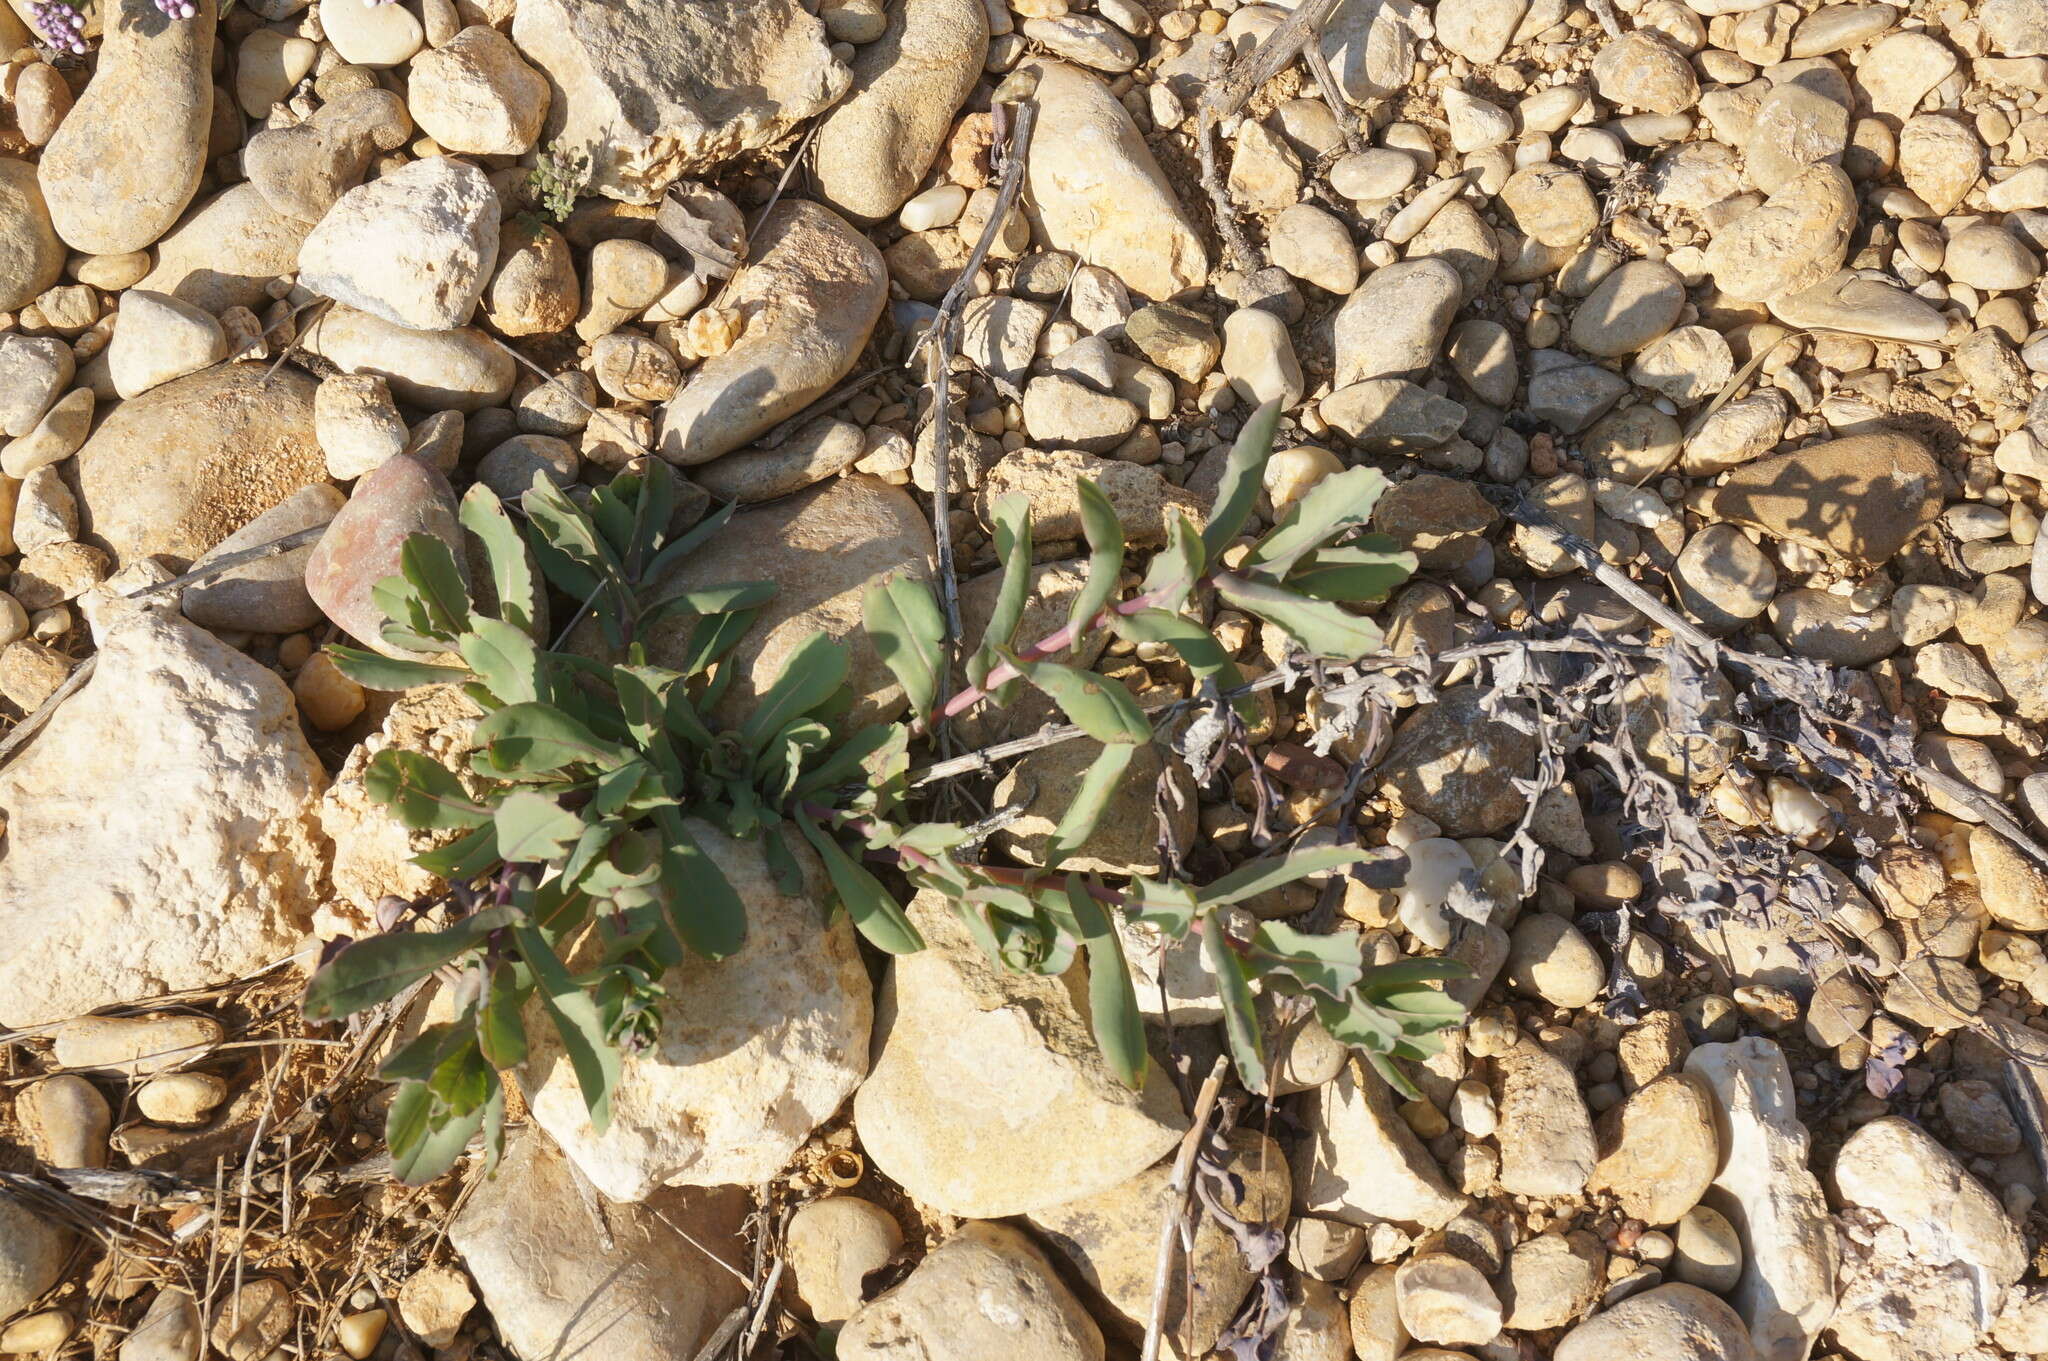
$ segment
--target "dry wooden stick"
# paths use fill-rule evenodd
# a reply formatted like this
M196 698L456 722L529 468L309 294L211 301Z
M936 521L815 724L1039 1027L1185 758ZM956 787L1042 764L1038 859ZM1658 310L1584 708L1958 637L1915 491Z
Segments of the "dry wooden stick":
M952 548L951 517L950 371L962 314L977 274L1007 222L1019 196L1038 112L1036 100L1027 98L1018 103L996 105L999 124L1008 109L1009 131L1003 145L1002 172L996 204L958 277L941 300L936 315L918 345L926 357L932 396L934 538L941 585L941 601L950 646L957 647L961 632L957 575ZM946 699L943 676L939 701Z
M1218 167L1216 147L1220 117L1214 111L1206 91L1199 106L1196 130L1200 182L1210 203L1212 217L1223 240L1227 257L1249 271L1261 267L1263 258L1244 233ZM1220 89L1227 83L1230 47L1226 40L1219 39L1212 49L1212 72L1208 91Z
M1263 256L1244 234L1218 169L1215 141L1221 123L1235 115L1258 89L1292 63L1312 39L1318 39L1317 48L1309 63L1320 85L1329 74L1327 62L1320 59L1319 35L1338 0L1306 0L1266 37L1245 61L1231 62L1229 41L1220 38L1211 50L1212 73L1198 104L1196 136L1200 156L1201 180L1228 253L1247 271L1263 266ZM1347 132L1347 144L1355 137L1334 98L1331 109ZM1324 88L1326 98L1333 98L1334 78Z
M1333 73L1318 36L1318 41L1304 43L1303 56L1316 82L1324 101L1337 123L1348 152L1357 152L1365 149L1365 142Z
M1198 1095L1188 1130L1182 1140L1169 1183L1168 1206L1158 1241L1151 1306L1140 1361L1157 1361L1162 1338L1167 1288L1172 1269L1173 1245L1185 1213L1195 1159L1228 1068L1228 1057L1218 1056Z
M1338 0L1307 0L1269 33L1248 59L1235 65L1223 80L1205 89L1200 106L1205 116L1219 122L1238 112L1253 93L1293 62L1311 37L1319 37Z

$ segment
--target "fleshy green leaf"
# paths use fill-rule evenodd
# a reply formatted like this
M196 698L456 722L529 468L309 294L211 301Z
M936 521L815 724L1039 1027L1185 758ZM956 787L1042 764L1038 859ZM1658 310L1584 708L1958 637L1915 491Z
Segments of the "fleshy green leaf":
M860 933L879 949L888 954L911 954L925 947L923 939L894 898L875 877L850 857L830 834L807 819L797 819L796 824L821 857L837 895Z
M1137 879L1133 883L1124 903L1125 918L1135 925L1145 925L1161 932L1170 939L1179 940L1186 936L1192 924L1198 904L1195 888L1184 883Z
M1452 980L1469 976L1471 971L1469 967L1453 959L1442 957L1414 957L1372 967L1367 974L1364 990L1369 996L1376 989L1394 989L1430 981Z
M746 908L722 871L676 819L666 822L667 843L662 850L661 882L667 902L669 920L678 936L697 954L708 959L725 959L743 946L746 934Z
M928 718L934 707L947 663L944 617L927 584L915 577L894 573L867 589L863 597L863 625L878 654L905 690L915 715Z
M746 635L753 623L757 613L754 609L704 616L693 623L681 657L677 659L677 669L687 677L699 675L722 657ZM720 677L729 677L731 673L728 668Z
M1207 569L1201 534L1184 513L1175 512L1169 521L1165 546L1153 556L1141 587L1142 594L1156 601L1161 608L1175 613L1181 609Z
M410 651L433 653L444 650L453 642L453 635L435 625L424 595L403 576L394 574L377 581L371 588L372 601L386 621L379 630L379 637L392 646Z
M394 997L450 961L482 943L491 932L510 924L517 914L506 906L478 912L440 931L416 931L378 935L353 942L316 972L308 986L303 1009L308 1020L328 1020L350 1015Z
M532 971L543 1003L555 1025L578 1082L595 1133L603 1134L611 1117L610 1097L620 1075L621 1055L607 1035L603 1021L590 995L579 987L536 927L522 924L513 929L522 956Z
M1116 628L1119 635L1133 642L1163 643L1172 646L1197 680L1213 676L1224 691L1234 690L1244 683L1239 668L1210 631L1186 616L1160 609L1149 609L1117 618ZM1239 695L1232 705L1249 723L1258 719L1257 705L1251 695Z
M1365 972L1358 934L1349 932L1315 935L1302 932L1280 921L1263 921L1255 932L1250 953L1261 972L1282 972L1305 987L1340 997L1360 982Z
M1225 1036L1241 1080L1250 1091L1264 1096L1270 1090L1260 1027L1244 963L1226 937L1220 920L1212 914L1205 920L1202 935L1202 952L1217 980L1218 994L1223 1008Z
M1127 688L1118 680L1057 663L1011 659L1025 679L1048 695L1074 723L1097 740L1106 743L1138 743L1151 741L1151 724Z
M1091 480L1077 479L1075 485L1084 532L1091 549L1086 577L1072 604L1068 623L1076 641L1086 634L1098 614L1116 595L1122 577L1125 547L1125 535L1119 519L1109 500Z
M459 521L482 543L490 569L499 618L533 637L539 637L541 588L526 542L494 491L481 481L470 488L461 502Z
M540 656L531 637L509 621L477 617L474 631L461 635L456 648L478 678L501 704L531 703L541 698L545 683Z
M728 502L718 506L696 525L664 546L643 568L639 580L649 582L659 582L669 569L693 552L723 528L738 509L738 502Z
M463 573L448 544L434 534L414 533L406 539L400 550L401 574L415 589L426 608L430 625L441 637L454 638L471 628L471 603Z
M559 708L544 703L513 704L488 715L477 724L473 734L479 757L487 757L496 773L550 773L575 764L608 765L624 759L626 753L615 744L603 741L580 722Z
M1009 493L998 499L993 508L993 538L996 555L1003 574L996 599L978 649L966 664L969 681L979 686L1000 659L1000 654L1013 646L1030 594L1033 545L1029 498L1021 493Z
M491 971L478 1017L477 1034L481 1051L489 1062L497 1068L512 1068L525 1061L529 1047L522 1017L523 1006L532 989L518 983L514 966L509 962L500 962Z
M619 559L588 516L543 474L537 472L532 488L521 497L520 504L528 518L534 555L549 580L579 602L592 596L599 587L607 585L622 592L624 587Z
M552 798L536 792L522 790L511 793L498 805L493 820L497 832L498 854L509 864L536 863L545 864L560 859L582 834L583 822L577 815L563 808Z
M1375 468L1358 466L1327 476L1289 506L1271 529L1261 537L1248 556L1248 564L1275 578L1283 577L1295 563L1342 532L1368 522L1373 508L1388 485L1385 475Z
M1355 661L1380 649L1383 639L1378 624L1350 613L1335 603L1309 598L1285 587L1222 572L1215 577L1216 591L1227 603L1278 626L1313 656L1340 661Z
M848 650L819 631L807 638L790 653L774 683L760 696L741 730L740 742L749 753L758 753L770 738L788 724L831 699L845 679L849 665Z
M335 644L327 649L337 668L342 674L366 688L383 691L400 691L422 686L468 680L471 674L465 669L389 657L371 651Z
M1414 574L1415 554L1378 545L1381 536L1365 536L1364 541L1318 550L1286 576L1286 585L1295 590L1318 599L1345 602L1366 602L1384 599L1394 588Z
M756 609L773 599L777 591L775 583L755 581L679 588L643 604L640 609L639 626L643 633L663 616L675 612L699 616L711 616Z
M789 792L792 798L803 798L858 779L863 773L868 758L888 745L894 734L894 724L871 724L841 740L817 763L809 768Z
M1111 800L1118 792L1130 763L1138 748L1133 743L1108 743L1102 747L1086 770L1072 799L1049 840L1045 854L1047 868L1054 868L1078 851L1095 829Z
M491 809L470 797L455 775L430 757L415 751L389 746L370 759L363 776L364 790L374 802L392 809L407 827L418 830L453 830L471 828L491 820Z
M411 1078L425 1079L455 1049L467 1042L467 1025L476 1014L472 1011L464 1015L459 1024L439 1023L426 1026L416 1037L402 1045L378 1067L377 1074L382 1080L395 1081Z
M1148 1061L1144 1029L1120 935L1103 904L1094 899L1081 877L1069 874L1064 885L1080 943L1087 953L1092 1030L1110 1068L1131 1088L1142 1087Z
M1234 541L1250 518L1262 488L1262 472L1271 453L1280 414L1278 399L1264 403L1247 419L1227 459L1208 522L1202 532L1204 566L1214 567L1223 551Z
M1362 846L1322 846L1295 850L1283 855L1254 860L1196 891L1197 902L1206 906L1228 905L1240 902L1301 878L1342 868L1370 856L1371 852Z
M449 1172L464 1153L470 1139L484 1123L486 1112L481 1106L466 1116L449 1118L437 1128L431 1122L438 1109L435 1098L425 1081L409 1080L401 1084L387 1113L386 1140L392 1155L392 1174L405 1185L421 1186Z
M484 823L445 846L413 856L413 864L452 882L467 882L500 862L497 852L495 827L489 823Z
M630 740L666 775L680 780L682 768L671 741L668 704L681 677L677 673L656 667L616 666L613 670L613 682ZM688 706L686 696L682 702L686 710Z

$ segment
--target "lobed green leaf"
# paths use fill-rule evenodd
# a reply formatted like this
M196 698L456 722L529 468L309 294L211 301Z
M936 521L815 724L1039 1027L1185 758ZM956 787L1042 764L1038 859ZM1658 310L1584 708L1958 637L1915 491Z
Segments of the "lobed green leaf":
M494 491L481 481L471 487L462 500L458 519L484 545L500 618L534 638L539 638L544 600L541 587L527 543Z
M947 664L945 619L927 584L905 574L892 574L869 588L863 596L863 623L866 632L885 664L903 687L918 718L928 718L935 707Z

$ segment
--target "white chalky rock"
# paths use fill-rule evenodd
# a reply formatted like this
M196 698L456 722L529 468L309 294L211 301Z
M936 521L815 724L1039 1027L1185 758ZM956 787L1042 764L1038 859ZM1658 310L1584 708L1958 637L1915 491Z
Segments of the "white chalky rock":
M1748 1327L1760 1361L1803 1361L1834 1309L1839 1251L1821 1187L1807 1166L1810 1135L1798 1117L1790 1070L1780 1048L1754 1035L1733 1043L1706 1044L1691 1051L1684 1070L1705 1080L1712 1091L1722 1161L1706 1203L1725 1212L1741 1233L1744 1251L1742 1274L1729 1297Z
M449 330L468 323L498 258L499 201L486 175L472 165L446 157L429 157L344 193L304 241L299 252L300 285L396 324L422 330Z

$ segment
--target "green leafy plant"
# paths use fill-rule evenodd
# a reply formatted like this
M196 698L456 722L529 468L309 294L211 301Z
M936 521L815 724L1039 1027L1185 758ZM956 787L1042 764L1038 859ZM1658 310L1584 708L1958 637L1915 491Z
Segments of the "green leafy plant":
M556 224L565 223L588 184L593 162L587 151L564 148L558 141L539 154L527 178L527 196L538 212Z
M1117 917L1177 941L1194 934L1218 980L1231 1050L1247 1087L1268 1087L1253 985L1306 998L1332 1035L1363 1050L1404 1088L1387 1058L1425 1056L1461 1011L1434 983L1461 971L1443 959L1368 966L1355 934L1311 935L1236 906L1303 876L1339 871L1365 854L1351 845L1300 849L1251 862L1207 886L1141 878L1121 888L1062 866L1088 838L1140 746L1155 739L1148 715L1120 681L1048 659L1098 631L1172 648L1216 704L1243 685L1234 663L1200 619L1201 591L1281 627L1312 658L1352 661L1380 646L1378 627L1344 606L1381 598L1412 571L1412 557L1362 530L1385 479L1364 467L1330 476L1248 546L1237 541L1252 514L1278 416L1270 405L1246 423L1206 528L1178 516L1139 588L1125 595L1125 532L1108 500L1090 483L1078 485L1090 564L1065 628L1018 647L1033 551L1028 506L1016 496L995 507L994 539L1005 574L989 627L963 663L968 686L947 697L951 668L941 612L925 582L903 574L877 582L864 597L865 631L910 698L909 718L849 728L848 651L821 634L804 642L734 727L714 721L735 671L723 664L774 590L768 582L665 588L674 567L726 523L730 505L681 533L671 527L678 489L666 465L651 459L578 503L543 477L522 497L523 527L487 487L470 489L460 519L486 550L495 614L479 611L447 544L417 535L402 548L401 573L376 585L386 642L423 659L334 647L340 669L376 689L455 682L483 710L464 771L396 747L377 753L364 775L368 792L409 826L447 839L415 861L447 881L446 891L417 903L386 902L392 930L341 947L314 975L305 1004L309 1018L335 1019L390 1001L437 972L452 984L456 1019L424 1028L381 1071L400 1084L386 1128L399 1176L418 1182L446 1169L481 1129L493 1157L501 1145L504 1096L498 1073L527 1056L526 1014L536 1000L560 1037L597 1128L604 1129L622 1058L656 1038L663 976L689 952L715 961L744 943L746 907L688 830L693 819L753 841L790 892L802 881L796 846L813 851L851 923L879 950L897 955L924 946L892 883L943 894L988 953L1011 969L1057 975L1085 956L1095 1035L1110 1066L1134 1085L1146 1071L1144 1035ZM908 782L911 746L947 716L1009 700L1023 684L1046 693L1101 750L1053 833L1042 869L984 865L965 855L969 828L920 819ZM539 625L549 585L593 618L617 664L548 646ZM647 660L648 629L675 615L681 643L665 668Z

